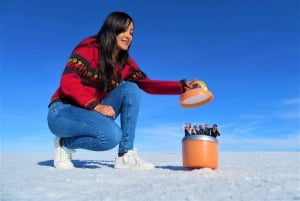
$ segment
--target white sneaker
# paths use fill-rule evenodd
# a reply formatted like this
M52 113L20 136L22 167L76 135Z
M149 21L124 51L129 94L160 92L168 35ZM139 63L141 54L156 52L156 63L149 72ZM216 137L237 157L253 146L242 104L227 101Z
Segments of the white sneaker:
M56 137L54 143L55 150L53 151L55 152L54 159L54 167L58 169L71 169L75 167L71 161L72 157L72 153L76 150L68 149L65 147L60 146L60 142L59 144L61 138L60 137Z
M153 164L145 162L140 158L137 155L137 150L130 150L121 157L116 156L115 165L114 167L117 169L153 169L155 168Z

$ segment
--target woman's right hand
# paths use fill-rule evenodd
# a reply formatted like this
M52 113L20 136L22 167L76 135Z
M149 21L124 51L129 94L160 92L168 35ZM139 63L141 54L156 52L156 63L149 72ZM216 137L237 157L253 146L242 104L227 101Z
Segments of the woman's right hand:
M191 89L193 89L197 87L197 84L194 83L198 80L195 79L194 80L188 81L185 82L186 87L185 85L185 91L187 91Z
M95 111L100 113L105 116L113 118L115 118L115 112L112 106L108 105L99 104L95 106L94 109Z

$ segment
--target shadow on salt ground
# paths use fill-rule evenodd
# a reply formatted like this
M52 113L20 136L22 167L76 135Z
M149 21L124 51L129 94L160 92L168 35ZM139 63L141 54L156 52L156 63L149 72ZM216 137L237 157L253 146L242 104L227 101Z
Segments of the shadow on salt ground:
M114 163L113 161L109 161L101 160L103 161L87 160L72 160L74 167L79 168L83 168L94 169L101 168L101 166L106 166L112 168L114 168ZM192 169L187 168L180 166L155 166L156 169L166 169L174 171L191 171ZM38 165L42 166L46 166L53 167L54 160L47 160L46 161L42 161L38 162Z
M94 169L101 168L101 166L108 166L106 167L114 168L114 163L113 161L105 160L98 161L92 160L72 160L73 163L75 168L81 168ZM174 171L191 171L196 169L187 168L182 166L173 166L170 165L166 166L155 166L156 169L166 169ZM38 165L42 166L46 166L53 167L53 160L45 160L47 161L42 161L38 162ZM198 169L195 170L197 170L208 169L206 168L200 168Z
M180 166L157 166L154 168L166 169L174 171L188 171L186 172L194 171L198 171L204 173L209 173L214 172L216 171L210 168L204 168L206 167L200 168L191 168Z
M74 167L79 168L85 168L92 169L101 168L101 166L106 166L112 168L114 167L113 162L114 161L109 161L101 160L103 161L87 160L72 160ZM47 161L42 161L38 162L38 165L43 166L48 166L53 167L53 160L45 160Z
M154 168L166 169L176 171L190 171L191 169L183 167L184 166L157 166Z

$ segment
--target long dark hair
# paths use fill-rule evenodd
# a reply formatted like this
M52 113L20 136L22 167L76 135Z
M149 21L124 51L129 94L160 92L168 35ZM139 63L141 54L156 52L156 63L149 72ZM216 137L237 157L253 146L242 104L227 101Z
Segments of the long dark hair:
M129 25L133 20L127 13L121 12L116 11L109 14L106 18L101 28L95 37L97 39L99 46L99 66L97 71L98 77L98 81L97 88L103 91L107 91L108 87L108 81L114 78L114 65L112 56L114 50L116 46L116 36L121 33L127 30ZM116 61L119 66L120 66L118 74L120 76L123 66L127 63L129 55L128 52L130 45L127 51L121 50L117 56Z

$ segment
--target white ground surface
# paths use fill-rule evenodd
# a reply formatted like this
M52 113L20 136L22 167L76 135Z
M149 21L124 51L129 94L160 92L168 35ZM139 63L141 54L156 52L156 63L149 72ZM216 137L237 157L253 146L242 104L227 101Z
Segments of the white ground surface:
M263 153L259 152L246 153L242 152L230 153L226 152L220 153L218 170L202 169L189 170L182 167L181 153L138 153L145 160L155 164L156 170L117 170L113 168L115 154L111 152L78 152L73 157L76 169L70 170L57 170L52 167L53 162L52 153L1 153L1 201L105 201L165 201L186 201L190 200L201 201L275 201L289 201L300 200L300 152Z

